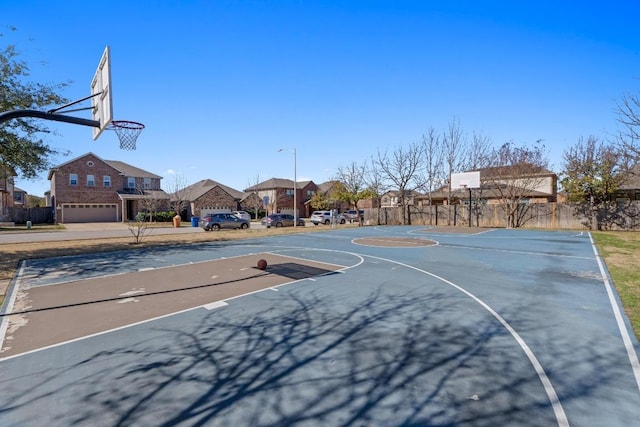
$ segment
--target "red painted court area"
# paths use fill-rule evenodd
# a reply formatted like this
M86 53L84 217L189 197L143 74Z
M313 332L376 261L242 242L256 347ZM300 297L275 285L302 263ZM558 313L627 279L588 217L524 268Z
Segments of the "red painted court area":
M19 291L14 309L9 317L8 333L4 340L2 356L6 357L57 344L206 305L250 293L338 270L340 266L302 260L274 254L256 254L231 258L75 281L53 285L30 288L25 284ZM263 271L257 265L259 259L265 259L269 264Z

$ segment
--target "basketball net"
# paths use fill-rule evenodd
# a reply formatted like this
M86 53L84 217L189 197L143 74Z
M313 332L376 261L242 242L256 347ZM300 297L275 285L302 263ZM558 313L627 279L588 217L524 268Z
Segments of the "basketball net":
M114 130L120 142L120 149L129 151L136 150L136 140L146 126L140 123L131 121L114 121L111 122L109 129Z

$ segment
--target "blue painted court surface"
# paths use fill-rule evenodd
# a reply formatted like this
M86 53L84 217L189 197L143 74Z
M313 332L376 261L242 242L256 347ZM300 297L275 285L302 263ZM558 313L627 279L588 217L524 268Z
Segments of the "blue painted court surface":
M639 347L604 266L588 233L511 230L455 230L407 226L349 228L257 239L27 261L9 292L10 303L2 317L0 367L0 425L273 426L640 426L640 380ZM37 333L25 334L46 314L52 332L37 330L46 340L61 325L76 337L40 348L34 340ZM58 289L71 299L110 291L116 296L70 304L56 298ZM270 262L265 271L254 269L258 257ZM204 292L234 292L220 299ZM30 351L16 352L21 345L34 347Z

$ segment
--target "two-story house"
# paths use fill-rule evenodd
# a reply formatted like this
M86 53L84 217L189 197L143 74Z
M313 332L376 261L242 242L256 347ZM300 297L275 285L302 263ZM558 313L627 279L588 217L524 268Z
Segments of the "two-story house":
M272 178L245 189L245 193L254 193L261 199L268 214L277 212L293 214L294 210L294 185L293 180L277 178ZM296 210L298 216L303 217L309 215L307 202L318 190L317 185L311 181L296 182L295 194Z
M91 222L113 222L133 220L139 212L147 211L151 205L156 211L168 208L169 197L161 188L161 177L152 173L120 161L105 160L92 153L88 153L51 168L48 175L51 184L50 201L55 210L56 223Z
M14 206L17 207L24 208L29 207L27 202L27 197L28 195L26 191L17 187L14 186L13 198L14 202Z
M14 206L14 183L15 171L4 168L0 170L0 222L11 221L13 220L10 216L9 209Z
M505 199L517 199L522 203L543 203L556 202L558 194L557 189L558 176L550 170L533 166L524 167L521 165L506 167L495 167L479 169L480 175L480 188L471 190L473 199L483 204L499 204ZM465 189L455 189L450 191L447 185L428 194L416 197L417 205L424 206L428 205L457 204L468 204L469 198L469 191Z

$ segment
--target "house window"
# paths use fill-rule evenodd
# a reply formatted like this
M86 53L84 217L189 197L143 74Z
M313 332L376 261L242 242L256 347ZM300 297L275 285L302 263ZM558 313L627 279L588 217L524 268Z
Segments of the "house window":
M286 195L289 196L293 196L294 192L293 189L287 189L286 191Z
M307 196L310 197L314 196L315 195L315 191L311 190L308 190L307 192Z
M110 176L103 176L103 187L111 187L111 181Z
M72 186L77 186L78 184L78 175L76 174L70 174L69 179L69 185Z
M23 193L19 192L15 192L14 195L14 201L17 202L23 202Z
M136 187L135 182L135 177L128 177L127 180L127 186L129 189L133 189Z
M92 187L96 186L95 185L95 176L93 175L87 175L87 186Z
M144 178L144 188L147 189L151 189L151 178Z

